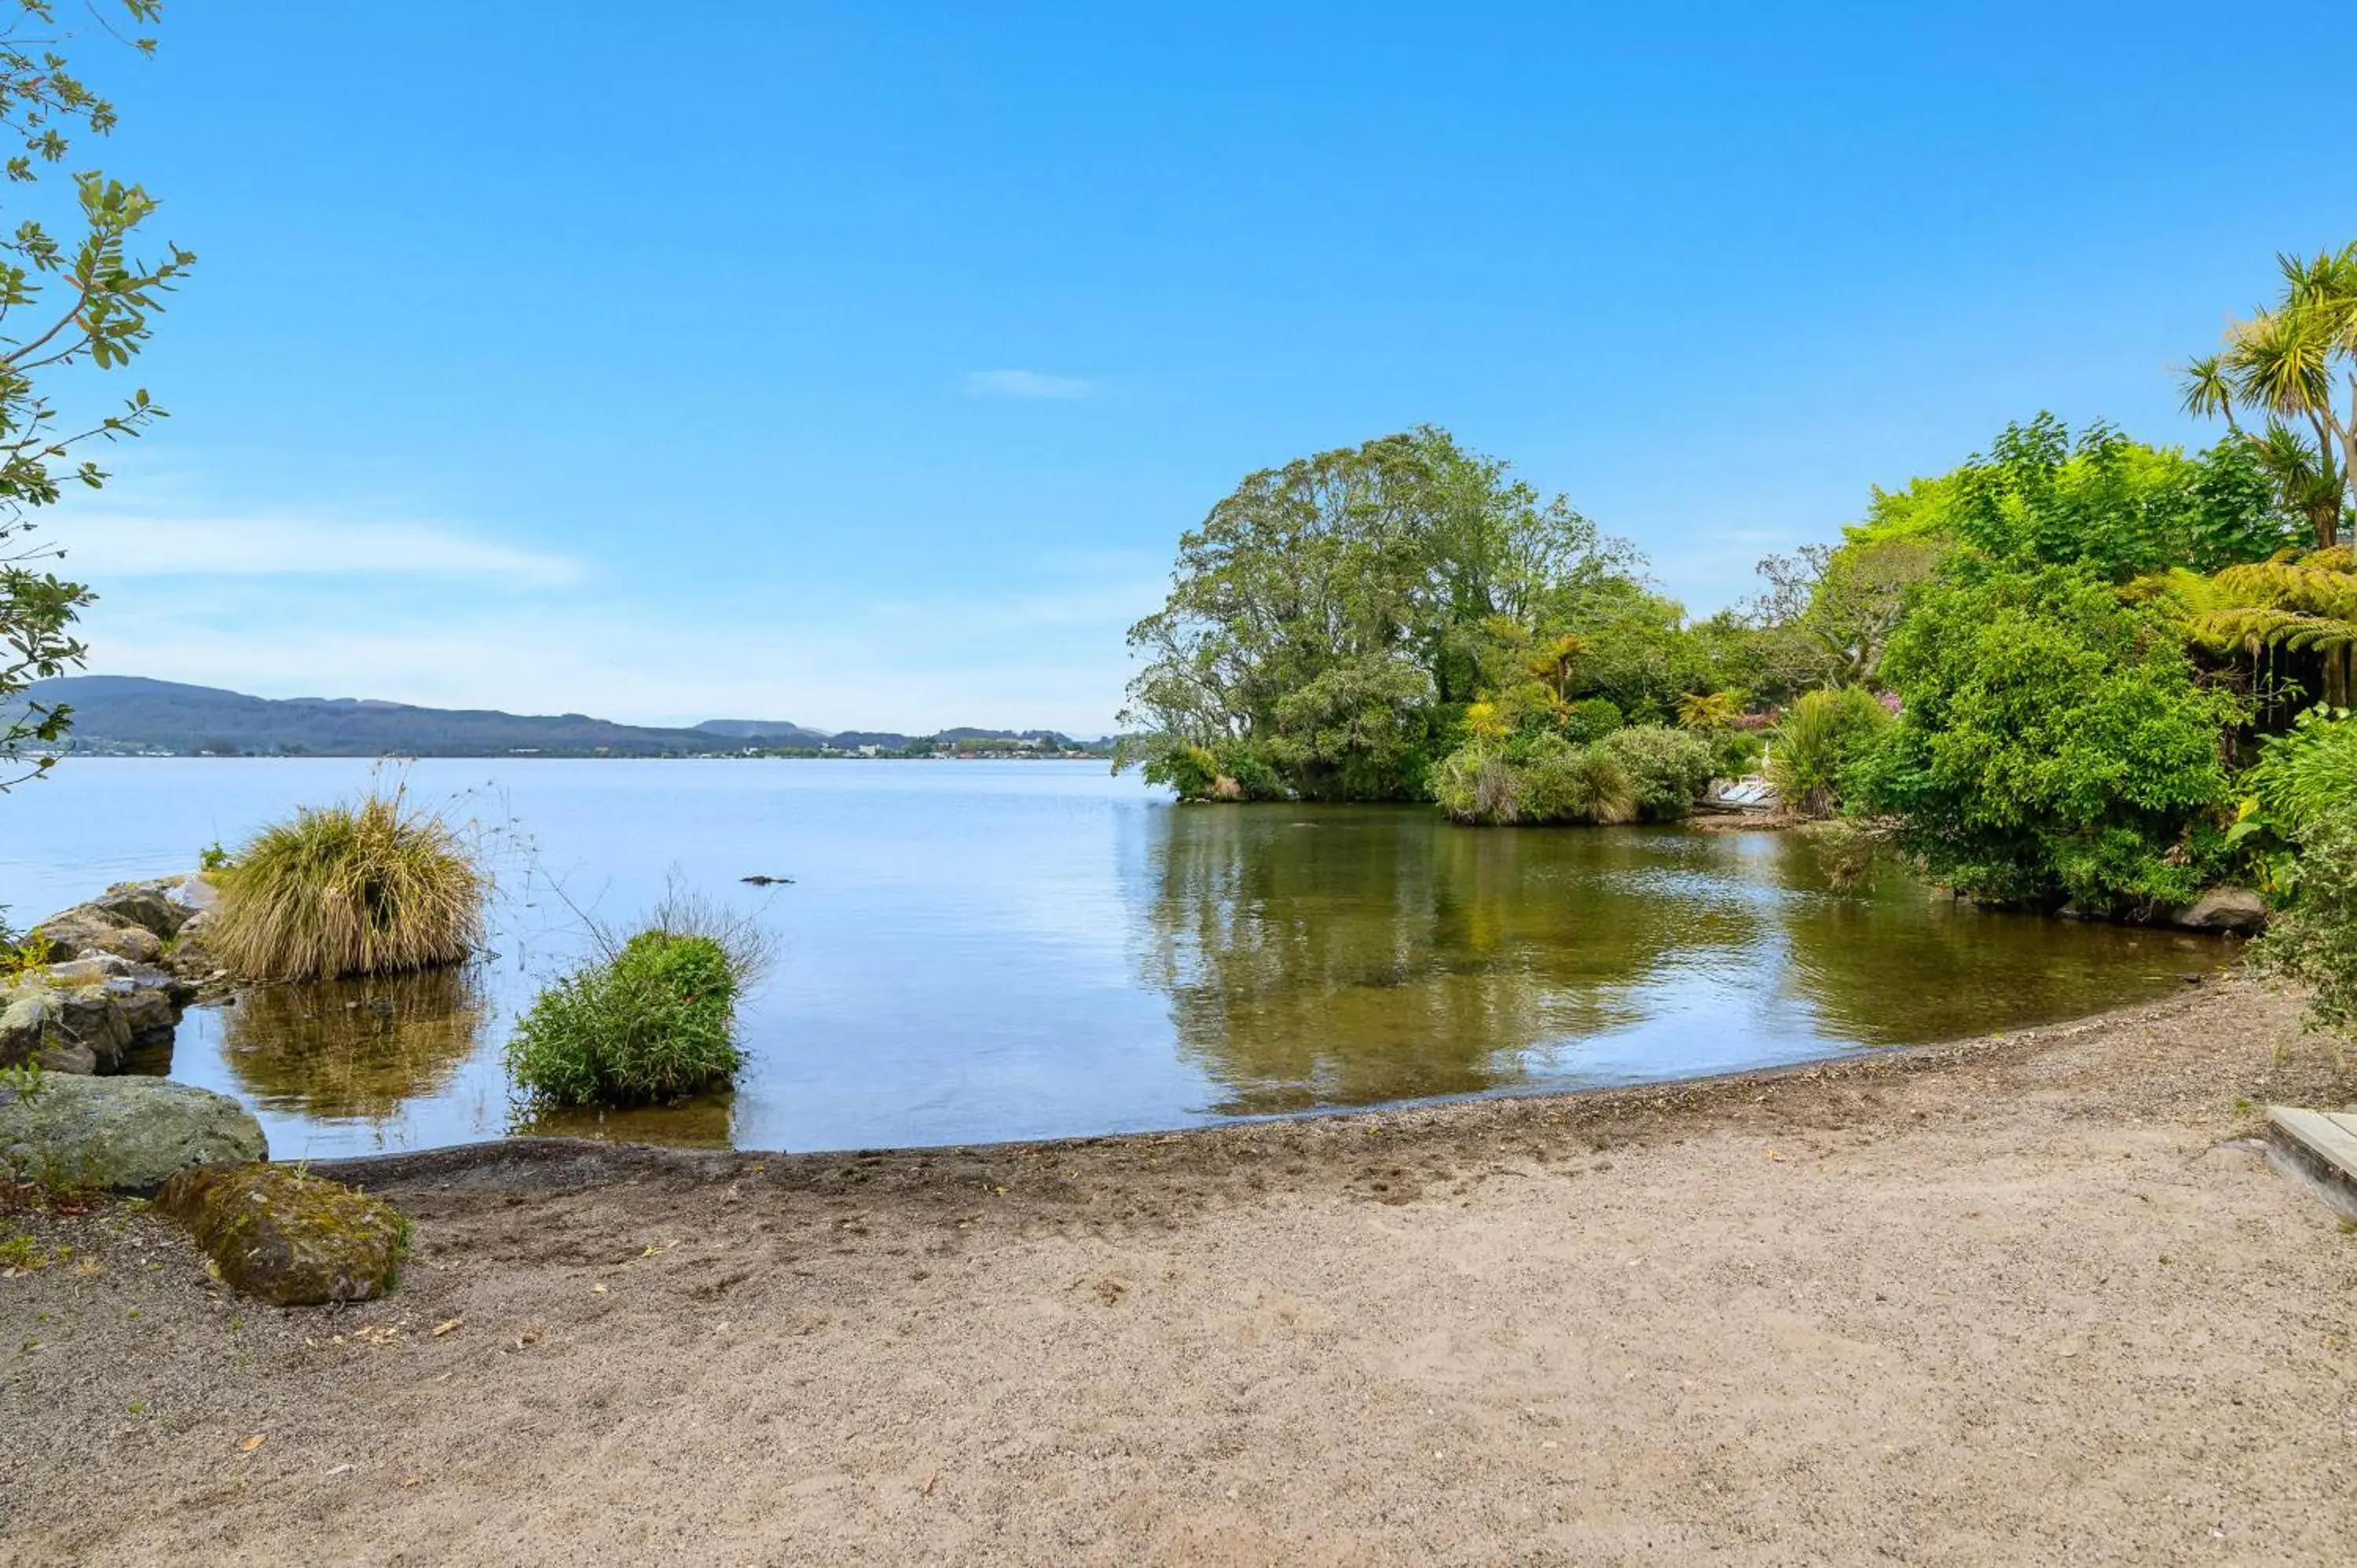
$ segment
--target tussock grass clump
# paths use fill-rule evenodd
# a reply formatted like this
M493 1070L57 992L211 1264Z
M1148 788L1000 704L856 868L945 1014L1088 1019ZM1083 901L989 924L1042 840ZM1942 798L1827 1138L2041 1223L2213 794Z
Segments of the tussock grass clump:
M546 987L518 1024L505 1051L509 1073L526 1098L543 1106L630 1106L675 1101L731 1081L744 1059L734 1036L734 1003L762 961L761 943L749 924L673 905L651 927L619 943L600 932L598 957Z
M411 807L402 788L386 794L372 790L355 803L299 809L294 820L267 826L238 852L231 866L211 873L223 897L204 938L208 948L230 971L256 981L288 981L403 972L456 963L468 957L479 941L487 881L473 854L448 822L434 812Z
M1779 727L1768 764L1768 775L1787 805L1813 816L1825 816L1842 803L1845 775L1854 761L1894 724L1892 715L1873 694L1859 687L1811 691L1800 696Z
M1478 743L1448 756L1435 769L1431 784L1437 801L1451 821L1468 824L1617 823L1634 820L1640 813L1641 800L1629 769L1602 746L1574 746L1557 736L1546 734L1510 750Z

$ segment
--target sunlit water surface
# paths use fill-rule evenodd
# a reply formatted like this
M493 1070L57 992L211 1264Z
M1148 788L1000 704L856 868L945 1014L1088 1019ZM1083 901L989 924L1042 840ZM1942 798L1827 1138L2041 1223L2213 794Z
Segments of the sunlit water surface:
M522 761L411 764L409 792L486 827L500 879L489 959L460 971L389 982L270 989L188 1015L168 1069L253 1106L282 1159L435 1146L528 1131L500 1064L507 1032L537 987L584 950L584 915L621 925L678 886L756 916L776 943L776 961L739 1010L749 1064L733 1095L668 1109L540 1127L761 1149L946 1144L1162 1128L1324 1107L1676 1078L2022 1026L2159 995L2232 955L2219 940L1974 911L1892 875L1861 896L1829 891L1805 840L1765 832L1454 829L1424 808L1178 807L1138 782L1083 763ZM373 771L358 760L87 760L0 801L0 897L20 925L118 880L188 869L202 844L238 840L294 806L352 795ZM766 891L740 880L758 874L793 879Z

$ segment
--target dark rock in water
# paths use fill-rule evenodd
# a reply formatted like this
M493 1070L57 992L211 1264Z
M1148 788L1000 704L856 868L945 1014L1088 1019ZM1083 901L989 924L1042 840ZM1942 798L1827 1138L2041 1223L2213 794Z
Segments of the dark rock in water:
M0 1160L24 1177L57 1187L102 1188L135 1193L152 1191L186 1168L218 1164L241 1164L266 1157L267 1144L258 1122L233 1100L203 1089L158 1079L47 1074L34 1093L0 1088Z
M759 886L765 886L780 885L791 885L793 879L790 877L775 876L764 875L747 875L739 880L746 884Z
M2251 890L2229 886L2211 889L2191 904L2169 911L2169 922L2185 929L2243 934L2255 933L2265 928L2268 915L2263 897Z
M348 1187L281 1165L247 1165L191 1169L169 1180L156 1197L156 1208L187 1223L226 1283L280 1306L371 1300L391 1291L409 1248L410 1222L388 1203Z

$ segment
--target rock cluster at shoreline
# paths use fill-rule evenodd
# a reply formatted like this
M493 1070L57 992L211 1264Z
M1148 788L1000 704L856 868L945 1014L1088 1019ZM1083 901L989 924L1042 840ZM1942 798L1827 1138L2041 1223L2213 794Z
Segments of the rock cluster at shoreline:
M49 960L0 983L0 1069L33 1063L50 1072L104 1076L124 1072L141 1058L167 1058L182 1010L204 990L226 978L204 950L200 938L218 893L200 874L116 885L104 895L51 916L34 928L27 940Z
M0 1068L38 1068L0 1081L0 1184L63 1195L97 1191L156 1195L159 1208L188 1224L223 1280L236 1289L279 1305L370 1301L391 1290L408 1246L409 1222L388 1204L340 1185L270 1165L266 1134L255 1117L231 1096L161 1077L184 1008L229 978L205 950L202 939L219 894L201 873L120 885L40 922L17 950L34 961L0 982Z

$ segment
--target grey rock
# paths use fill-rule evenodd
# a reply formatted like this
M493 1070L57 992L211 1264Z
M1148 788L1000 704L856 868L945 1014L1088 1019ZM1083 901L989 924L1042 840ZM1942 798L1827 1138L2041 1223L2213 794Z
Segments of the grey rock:
M118 1071L133 1032L119 1003L100 984L63 990L44 984L38 974L0 993L0 1066L19 1066L30 1061L51 1072L82 1074Z
M68 1043L91 1052L96 1066L89 1069L102 1073L120 1071L124 1055L133 1044L134 1029L120 999L102 984L53 993L61 1004L60 1027Z
M2264 929L2267 917L2266 906L2260 895L2249 889L2222 886L2210 890L2192 903L2170 911L2170 923L2190 929L2247 934Z
M145 927L109 920L91 906L81 906L50 918L35 929L34 934L48 942L52 958L63 961L105 955L121 957L142 962L153 962L162 956L163 940Z
M158 990L131 990L118 994L117 1004L129 1033L129 1047L151 1047L168 1043L174 1036L180 1012L167 992Z
M114 1073L124 1069L126 1055L134 1047L156 1047L170 1043L181 1012L177 983L156 972L111 959L77 961L36 971L0 990L0 1068L37 1061L45 1070L60 1073ZM134 976L153 975L164 983L147 986ZM108 968L130 972L110 975Z
M109 888L104 895L85 906L112 918L117 924L135 926L146 929L161 940L175 937L192 914L192 907L176 901L169 893L187 878L169 878L142 883L120 884Z
M236 1101L209 1090L157 1078L49 1075L32 1096L0 1088L0 1146L24 1176L53 1186L150 1193L179 1171L202 1165L248 1163L267 1158L266 1139L257 1121Z
M200 875L115 885L97 898L51 916L34 929L50 944L52 962L0 992L0 1066L33 1060L56 1072L108 1074L123 1071L129 1048L168 1046L183 1008L219 975L217 966L189 937L203 921L214 890ZM35 989L47 994L43 1002L30 999Z
M59 1066L44 1058L49 1049L65 1044L62 1026L63 1004L43 986L21 983L0 993L0 1068L18 1067L39 1058L43 1067L59 1070L90 1070Z
M165 897L189 912L188 920L183 922L183 929L192 920L216 910L221 901L221 889L208 875L200 872L166 880Z

